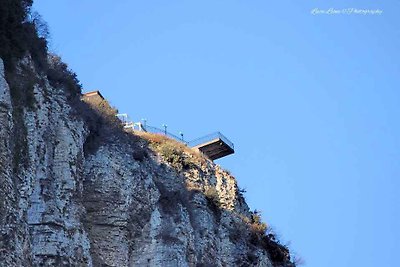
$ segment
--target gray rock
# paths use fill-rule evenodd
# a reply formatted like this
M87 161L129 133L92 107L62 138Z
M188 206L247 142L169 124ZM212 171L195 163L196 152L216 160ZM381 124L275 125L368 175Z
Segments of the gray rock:
M23 109L23 127L26 127L27 162L13 167L13 158L17 156L13 148L15 140L13 134L13 109L9 86L4 78L4 67L0 59L0 204L0 266L221 266L280 266L271 261L266 249L250 242L251 233L246 222L251 216L248 206L239 192L235 178L209 160L195 161L188 169L177 169L148 147L146 142L136 139L107 138L93 153L85 153L84 148L89 132L88 126L79 117L71 115L72 108L62 88L53 88L45 77L41 77L44 82L34 85L36 108L32 110ZM136 155L144 151L150 156L138 159ZM34 69L28 57L23 63ZM133 146L129 144L135 141L140 143Z

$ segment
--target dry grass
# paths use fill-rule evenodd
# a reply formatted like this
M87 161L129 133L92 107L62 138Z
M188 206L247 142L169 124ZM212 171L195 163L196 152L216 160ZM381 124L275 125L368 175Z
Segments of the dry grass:
M83 96L81 100L74 101L74 114L72 115L84 120L89 132L84 144L84 151L86 155L89 154L95 153L100 146L113 143L123 144L123 147L129 149L132 155L135 160L141 161L148 156L147 150L141 147L139 138L124 131L121 121L116 116L118 111L110 105L108 101L98 96L87 97Z
M288 250L287 246L280 244L272 230L266 223L262 222L260 214L257 210L251 213L251 217L243 221L249 226L250 232L250 237L249 242L255 245L260 246L265 249L268 253L271 260L276 264L287 266L296 266L291 262L289 250Z
M149 142L150 147L156 152L160 154L167 162L176 164L180 163L184 165L198 165L206 164L207 160L200 152L189 147L185 145L162 134L156 134L152 133L135 131L134 134ZM191 167L187 166L185 167Z
M253 212L252 211L250 217L244 215L239 213L236 214L242 221L244 223L248 226L252 233L253 233L261 237L267 234L267 232L269 229L268 225L264 222L262 222L260 212L256 211Z
M268 228L267 224L263 222L262 221L259 212L255 211L251 216L251 218L249 224L251 231L261 236L265 235Z
M272 261L278 265L293 266L290 260L290 255L286 246L280 244L276 239L272 231L266 223L262 222L260 213L257 210L247 216L239 213L233 213L240 218L231 232L229 238L234 242L248 242L255 247L261 247L267 251ZM163 160L179 171L189 169L193 170L193 164L201 168L202 164L206 164L209 160L200 153L188 147L181 143L161 134L155 134L143 132L134 132L134 134L147 141L150 147L163 158ZM199 193L203 194L207 201L207 206L214 214L218 223L221 219L221 209L219 196L217 191L214 187L204 188L199 184L187 181L186 184L187 191L194 194ZM176 204L171 204L169 196L165 196L161 199L161 203L171 206L176 206ZM169 233L163 233L163 237L166 241L171 240L175 241ZM256 256L251 253L248 256L248 262L256 262ZM231 175L227 170L221 170L227 175ZM237 192L242 193L243 189Z

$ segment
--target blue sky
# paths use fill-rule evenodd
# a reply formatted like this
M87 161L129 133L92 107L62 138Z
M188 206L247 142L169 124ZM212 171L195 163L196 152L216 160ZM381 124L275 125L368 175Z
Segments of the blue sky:
M400 203L398 192L400 185L400 125L400 52L400 1L307 0L299 1L226 1L140 1L36 0L35 8L49 24L52 35L51 49L60 55L78 75L87 91L97 89L122 112L128 112L134 121L146 118L149 124L160 127L164 123L168 124L168 130L174 133L182 132L188 140L219 130L235 143L236 154L217 161L236 176L240 187L247 189L246 198L251 208L261 210L265 221L274 227L284 243L290 242L290 248L304 259L307 267L360 266L395 266L400 245ZM383 15L310 15L312 8L382 9Z

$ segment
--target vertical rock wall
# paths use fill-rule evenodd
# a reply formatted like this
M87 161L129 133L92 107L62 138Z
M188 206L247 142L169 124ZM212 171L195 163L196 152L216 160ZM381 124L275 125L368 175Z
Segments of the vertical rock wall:
M26 129L27 162L14 166L13 158L17 156L12 147L17 140L13 134L13 109L9 86L4 78L4 68L0 59L0 235L0 266L220 266L274 266L265 249L249 241L251 234L243 219L250 216L249 209L238 191L235 179L210 161L195 163L185 170L178 170L149 148L143 139L135 146L129 146L129 139L110 138L91 154L84 154L84 148L89 131L82 119L74 115L62 89L51 87L45 77L39 77L28 58L23 64L32 69L42 83L34 86L35 109L23 110L23 125ZM207 192L213 192L218 201L214 203ZM149 155L142 157L136 156L144 151ZM280 266L292 266L288 262Z

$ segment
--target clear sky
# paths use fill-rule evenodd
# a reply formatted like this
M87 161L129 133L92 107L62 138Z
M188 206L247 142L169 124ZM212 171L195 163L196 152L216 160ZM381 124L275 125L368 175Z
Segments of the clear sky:
M164 123L168 124L168 130L174 133L182 132L188 140L219 130L235 143L236 154L217 161L236 176L240 187L247 189L246 198L251 208L261 210L265 221L274 227L284 243L305 260L308 267L359 266L365 267L400 266L398 255L400 244L400 140L400 52L400 2L393 0L291 0L262 1L258 0L146 1L123 0L111 1L67 0L36 0L35 8L49 24L52 35L51 49L62 56L78 76L87 91L97 89L122 112L128 112L133 120L147 119L149 124L160 127ZM382 15L313 15L309 12L315 8L353 8L361 9L381 8Z

